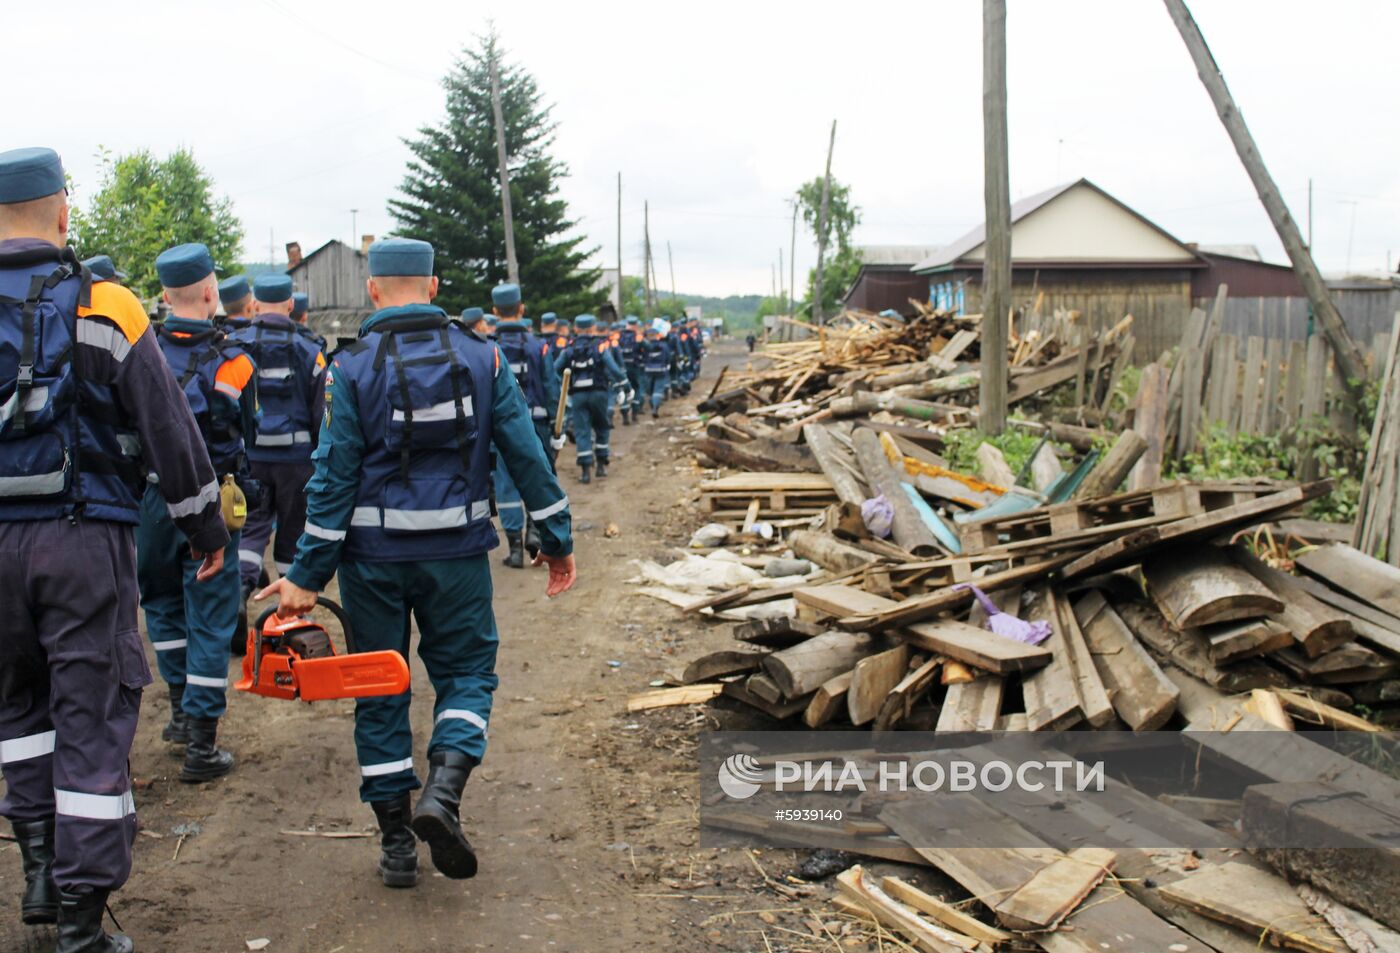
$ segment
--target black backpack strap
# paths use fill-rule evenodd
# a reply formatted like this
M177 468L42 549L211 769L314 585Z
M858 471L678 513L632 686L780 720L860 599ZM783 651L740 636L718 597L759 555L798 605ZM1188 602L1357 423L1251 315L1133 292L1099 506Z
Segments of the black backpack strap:
M459 361L449 336L448 329L445 325L440 331L440 338L444 350L448 356L450 364L449 379L452 383L455 413L455 430L456 440L464 468L469 471L471 466L470 448L467 436L465 409L463 405L464 396L461 387L461 374L470 372L465 370Z
M404 407L404 433L400 459L400 469L402 481L406 484L410 478L410 456L412 443L413 417L412 399L404 364L399 355L396 332L390 331L382 336L380 350L376 360L376 368L382 367L386 352L394 356L393 369Z

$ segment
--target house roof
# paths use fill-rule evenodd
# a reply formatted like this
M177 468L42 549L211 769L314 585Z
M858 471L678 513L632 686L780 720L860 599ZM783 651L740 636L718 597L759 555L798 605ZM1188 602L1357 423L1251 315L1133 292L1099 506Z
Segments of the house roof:
M313 259L324 251L333 246L339 245L348 249L350 246L343 242L337 239L331 239L308 254L307 254L294 266L287 269L288 274L294 273L299 269L305 266ZM362 254L356 249L351 249L357 255Z
M1176 267L1199 267L1204 264L1194 250L1148 219L1085 178L1062 184L1019 200L1011 205L1011 218L1014 242L1016 227L1061 198L1082 189L1107 201L1146 228L1163 248L1174 246ZM980 264L980 257L975 254L984 248L986 237L985 222L958 239L917 263L912 269L918 273L929 273L948 269L968 258ZM1120 266L1134 263L1131 256L1093 257L1068 252L1063 254L1023 256L1016 259L1017 263L1028 257L1032 260L1059 264L1086 263L1110 264ZM1160 264L1164 260L1159 257L1149 260L1153 264Z
M862 245L855 248L859 254L862 265L911 267L937 253L937 247L900 245Z

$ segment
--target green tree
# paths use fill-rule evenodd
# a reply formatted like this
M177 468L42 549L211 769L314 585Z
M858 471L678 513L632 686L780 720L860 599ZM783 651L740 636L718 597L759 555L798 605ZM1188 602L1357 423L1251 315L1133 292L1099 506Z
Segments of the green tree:
M442 281L440 301L448 311L489 304L490 288L508 276L490 81L491 63L497 64L509 165L515 246L523 293L531 314L554 311L565 317L598 308L606 294L593 290L601 272L584 264L598 250L581 248L583 237L569 234L577 227L559 193L559 180L568 174L567 166L551 156L556 126L532 76L519 66L504 62L504 52L494 30L480 38L476 49L467 49L442 82L446 92L446 115L438 125L422 127L416 139L406 141L413 155L401 187L402 197L389 200L389 212L398 220L400 235L430 241L436 248L436 270Z
M632 315L645 319L647 315L646 298L642 277L623 275L623 301L622 316ZM654 290L653 295L656 304L650 316L657 317L669 315L673 321L679 316L684 314L687 303L683 297L673 297L669 294Z
M832 179L830 187L826 228L826 264L823 286L823 313L829 315L836 312L843 297L854 281L860 266L860 254L851 244L852 233L861 220L861 209L852 203L850 187ZM796 194L800 214L807 227L814 235L818 233L823 182L820 176L801 185ZM816 272L814 267L808 274L808 287L802 309L810 313Z
M149 298L159 294L161 286L155 270L155 258L164 249L183 242L201 242L207 245L220 268L236 263L245 232L227 197L215 197L213 180L202 170L189 149L180 149L161 160L146 149L115 157L103 150L101 183L87 206L74 209L69 229L80 257L107 253L128 276L128 285L139 295Z

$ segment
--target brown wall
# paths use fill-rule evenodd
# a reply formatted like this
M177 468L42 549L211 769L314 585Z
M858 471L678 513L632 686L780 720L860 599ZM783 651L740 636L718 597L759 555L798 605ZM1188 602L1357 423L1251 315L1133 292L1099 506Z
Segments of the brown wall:
M1211 267L1197 270L1192 274L1192 298L1214 298L1221 283L1227 284L1229 297L1306 297L1303 288L1290 267L1201 253Z
M865 266L844 302L847 308L879 312L890 308L903 314L910 312L909 299L925 302L929 299L928 281L926 277L911 273L906 266Z

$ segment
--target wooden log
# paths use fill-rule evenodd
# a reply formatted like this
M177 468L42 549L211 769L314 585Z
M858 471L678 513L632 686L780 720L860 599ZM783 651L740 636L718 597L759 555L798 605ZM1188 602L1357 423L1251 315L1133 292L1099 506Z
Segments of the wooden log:
M1169 899L1203 915L1244 929L1275 945L1308 953L1347 953L1347 948L1326 923L1310 912L1299 897L1279 896L1273 874L1242 863L1233 862L1207 868L1177 882L1160 886L1159 891Z
M849 456L836 442L826 427L819 424L807 424L802 431L806 444L822 473L826 475L839 499L844 502L858 505L866 499L866 492L849 468L857 466L852 458L848 461Z
M879 562L879 558L859 548L843 543L826 533L807 530L794 530L788 534L787 541L796 556L809 560L826 569L837 571L851 570Z
M1155 730L1165 724L1176 710L1179 691L1145 650L1099 591L1092 590L1074 602L1073 610L1113 706L1119 717L1133 730Z
M785 647L801 642L827 631L824 627L792 618L755 620L738 624L734 627L733 636L737 641L758 645L768 646Z
M914 704L930 689L941 666L959 664L934 657L912 668L888 693L872 726L878 731L891 730L910 715Z
M852 724L858 727L873 721L879 713L889 693L900 681L908 671L910 652L908 644L904 644L863 658L856 663L853 677L847 695L847 709Z
M828 408L836 418L872 415L880 411L924 421L945 421L967 412L965 408L906 397L893 392L862 392L846 397L833 398Z
M767 656L763 663L764 670L771 676L787 698L796 698L817 690L826 681L855 667L858 661L876 650L875 638L867 634L832 631Z
M1316 658L1350 641L1354 636L1354 628L1348 616L1312 597L1295 578L1266 564L1241 547L1236 546L1231 555L1247 571L1281 597L1284 607L1273 618L1291 632L1300 649L1310 658Z
M817 728L825 724L845 707L845 700L855 674L853 670L833 677L822 683L812 697L803 716L804 723L810 728Z
M867 909L879 923L914 941L918 949L927 953L967 953L978 946L978 940L924 920L908 907L888 896L860 865L855 865L837 875L838 889L847 897Z
M1084 847L1073 850L1042 868L1012 893L997 903L993 909L1000 923L1011 929L1023 931L1053 930L1098 886L1114 867L1116 860L1114 851L1102 848Z
M1143 562L1143 569L1149 592L1170 624L1181 629L1281 612L1284 607L1283 601L1261 582L1230 559L1229 555L1212 545L1164 550Z
M889 462L876 432L867 428L857 428L852 436L855 452L869 487L883 495L893 508L893 539L900 547L918 557L928 557L943 551L935 536L922 519L904 490L902 484Z
M743 681L748 692L770 705L780 705L785 699L783 691L771 677L762 672L756 672Z
M805 696L795 699L772 703L750 691L747 684L750 679L742 679L723 683L722 695L740 702L761 712L778 721L782 721L802 713L811 700Z
M1148 441L1140 434L1132 429L1123 431L1107 453L1091 470L1074 494L1074 499L1091 499L1114 494L1136 463L1148 449Z
M793 445L764 440L753 440L740 444L708 437L694 440L694 448L716 462L728 466L747 471L778 472L818 472L818 466L810 454L802 454L802 448Z
M763 650L742 647L707 653L689 662L684 669L680 679L683 684L692 684L757 670L768 653Z

